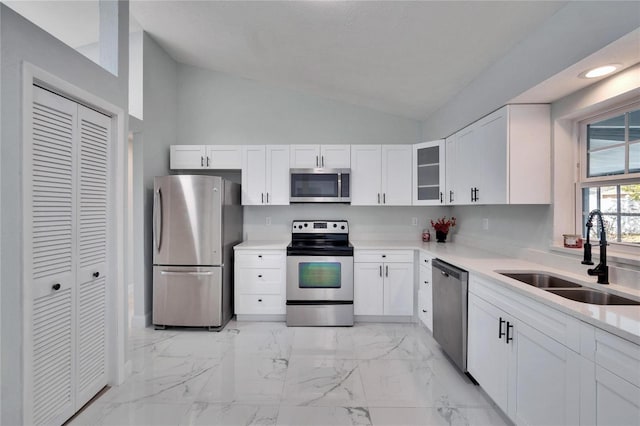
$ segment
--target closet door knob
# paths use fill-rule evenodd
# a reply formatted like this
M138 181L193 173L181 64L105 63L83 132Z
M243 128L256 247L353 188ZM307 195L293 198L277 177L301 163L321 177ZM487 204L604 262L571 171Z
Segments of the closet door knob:
M94 278L98 278L100 275L100 273L99 272L95 272L92 274Z
M61 288L61 284L60 283L56 283L52 286L52 290L57 291Z

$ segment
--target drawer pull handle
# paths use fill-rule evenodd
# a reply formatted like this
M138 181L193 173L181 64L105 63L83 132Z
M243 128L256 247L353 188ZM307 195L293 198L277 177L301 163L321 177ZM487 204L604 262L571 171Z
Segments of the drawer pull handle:
M425 285L426 284L430 283L428 281L424 281Z
M262 258L262 255L258 255L258 258Z
M386 254L384 254L383 253L382 258L386 258Z
M512 330L514 326L509 322L507 320L506 338L506 343L509 344L509 342L513 340L513 338L512 333L510 336L510 331Z
M259 273L258 278L262 278L262 275L260 274Z
M262 302L262 299L258 299L258 302Z
M505 334L503 331L503 324L507 321L503 320L500 316L499 321L499 337L497 338L501 339Z

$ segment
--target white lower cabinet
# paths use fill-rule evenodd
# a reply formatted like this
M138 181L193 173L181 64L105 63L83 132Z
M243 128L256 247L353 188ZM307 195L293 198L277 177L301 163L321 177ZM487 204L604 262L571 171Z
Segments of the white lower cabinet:
M581 420L581 424L604 426L640 425L640 346L601 330L588 326L595 332L591 334L592 340L591 350L586 353L582 359L582 365Z
M413 294L414 290L413 275L413 250L390 250L386 251L370 250L356 250L354 257L354 315L376 315L413 316Z
M237 250L235 255L234 304L235 315L282 315L286 313L286 280L285 276L286 266L285 250Z
M468 309L468 370L492 399L516 424L529 425L575 425L580 423L580 386L581 378L580 355L560 342L536 329L536 323L527 317L527 312L521 310L516 300L503 299L503 303L498 302L504 294L496 294L488 300L472 291L478 284L471 280ZM549 308L532 301L530 307L537 311L542 323L552 318L546 315ZM575 326L573 320L567 317L565 323L559 322L558 328ZM491 289L484 287L481 292L490 296Z
M468 310L468 370L484 390L516 425L640 425L640 346L589 325L561 312L486 280L470 275Z

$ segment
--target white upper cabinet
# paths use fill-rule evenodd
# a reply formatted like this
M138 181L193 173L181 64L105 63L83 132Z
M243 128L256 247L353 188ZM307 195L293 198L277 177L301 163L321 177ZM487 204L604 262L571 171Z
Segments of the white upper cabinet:
M382 180L381 184L382 204L387 205L411 205L412 170L411 166L413 149L412 145L382 145L381 153L382 155Z
M251 145L242 147L242 205L289 205L289 145Z
M204 145L171 145L170 150L170 169L174 170L181 169L198 169L205 168L205 163L206 149Z
M507 105L461 130L446 140L447 181L446 196L448 204L550 204L550 114L548 105Z
M351 182L352 190L351 205L411 205L412 145L351 145Z
M436 205L445 204L445 140L438 140L417 144L413 146L413 191L412 196L414 205Z
M350 145L291 145L290 150L290 168L350 168Z
M233 169L240 169L242 165L241 159L242 147L237 145L172 145L170 148L170 169L175 170L212 169L218 170Z

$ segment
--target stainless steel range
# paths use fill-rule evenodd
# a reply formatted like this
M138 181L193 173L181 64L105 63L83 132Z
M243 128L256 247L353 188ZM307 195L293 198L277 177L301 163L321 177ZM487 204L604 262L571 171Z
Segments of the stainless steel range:
M343 220L327 221L297 221L292 224L292 242L287 248L287 288L286 321L288 326L353 326L353 248L348 239L348 222Z

